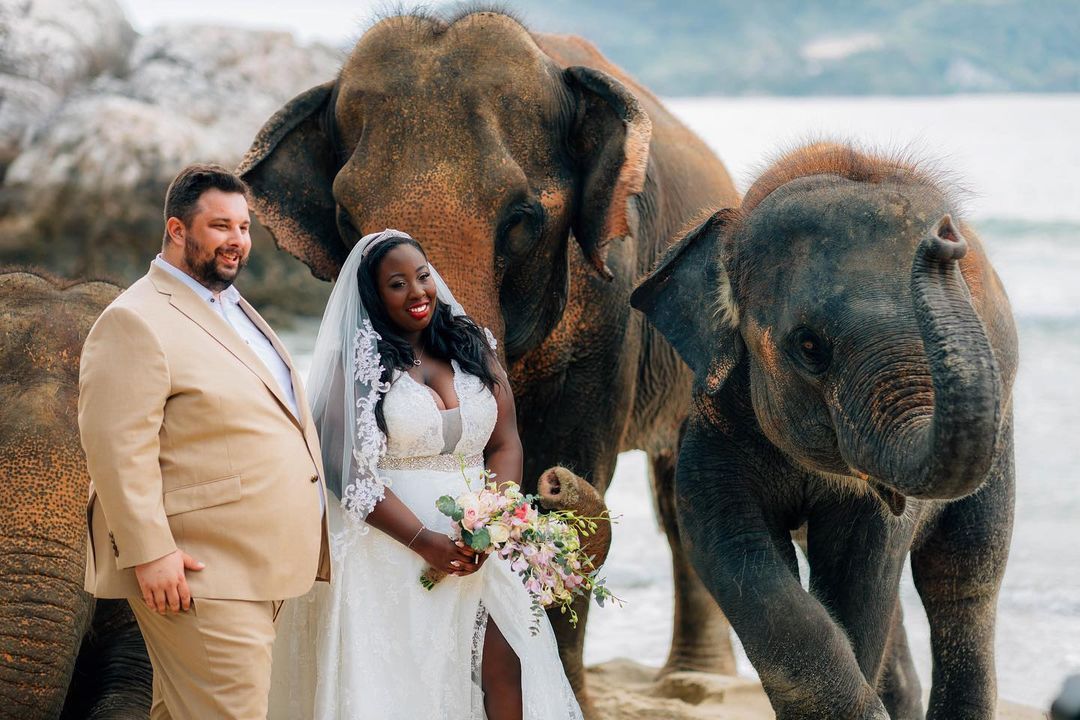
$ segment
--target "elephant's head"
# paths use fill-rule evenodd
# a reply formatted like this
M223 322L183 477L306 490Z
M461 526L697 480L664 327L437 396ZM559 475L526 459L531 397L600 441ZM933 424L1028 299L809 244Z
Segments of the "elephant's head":
M64 702L82 638L89 624L93 601L83 588L89 479L78 435L77 410L79 360L82 344L95 318L121 289L103 282L68 283L31 272L0 272L0 629L0 653L6 670L0 677L0 717L38 718L57 717Z
M738 373L745 371L756 421L769 441L802 467L877 492L898 514L905 496L948 498L970 493L985 479L993 459L1015 367L1015 338L1006 298L974 234L958 220L956 204L935 178L904 162L865 154L843 145L817 144L794 151L773 164L751 187L741 207L718 211L686 235L633 294L632 301L665 334L698 375L702 391L715 394Z
M545 53L526 29L505 14L474 11L452 21L422 15L388 18L363 34L335 80L300 94L265 124L239 169L253 189L255 210L281 247L305 262L317 277L333 280L350 248L363 234L392 226L416 237L467 310L501 339L507 356L515 359L539 344L560 318L566 302L571 234L596 272L609 278L605 252L610 241L632 234L638 222L636 205L627 200L643 189L652 125L635 96L613 77L592 68L561 66Z

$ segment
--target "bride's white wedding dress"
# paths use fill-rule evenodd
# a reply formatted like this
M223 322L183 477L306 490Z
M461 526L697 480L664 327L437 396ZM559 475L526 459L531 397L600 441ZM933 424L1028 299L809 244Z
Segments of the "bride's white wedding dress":
M367 531L332 498L328 509L333 563L332 584L319 583L307 596L284 603L274 646L270 717L275 719L484 720L483 699L480 683L481 654L488 615L495 622L521 661L525 720L563 720L582 717L563 670L547 616L541 618L539 635L531 635L530 597L505 561L493 556L471 577L446 577L429 592L418 583L426 564L417 554L374 528ZM449 518L436 511L435 500L445 494L456 496L467 489L458 458L465 457L465 475L477 486L485 446L496 421L496 400L481 381L453 364L459 413L440 411L430 390L401 372L382 401L387 428L387 449L379 471L397 496L432 530L450 532ZM452 437L460 419L460 438Z

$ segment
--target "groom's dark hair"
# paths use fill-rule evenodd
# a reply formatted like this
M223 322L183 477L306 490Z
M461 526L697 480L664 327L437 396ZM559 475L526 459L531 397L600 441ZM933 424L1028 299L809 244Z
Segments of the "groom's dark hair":
M378 270L383 259L394 248L404 244L414 247L427 258L422 246L412 237L395 236L379 242L373 246L357 268L357 277L360 299L367 311L373 327L381 338L377 344L383 367L382 382L389 382L394 370L405 370L412 366L415 359L411 344L401 336L396 324L392 321L378 292ZM425 353L446 360L455 360L463 371L480 379L493 392L498 380L492 369L494 354L488 343L486 333L467 315L455 316L446 302L436 302L436 309L431 321L423 332ZM381 431L387 433L381 398L376 407L376 418Z
M220 165L212 163L197 163L186 166L178 173L167 189L164 210L164 219L166 223L171 216L181 220L185 227L189 227L197 211L200 197L209 190L216 189L226 193L236 193L249 196L249 187L238 175ZM168 233L166 229L163 244L168 242Z

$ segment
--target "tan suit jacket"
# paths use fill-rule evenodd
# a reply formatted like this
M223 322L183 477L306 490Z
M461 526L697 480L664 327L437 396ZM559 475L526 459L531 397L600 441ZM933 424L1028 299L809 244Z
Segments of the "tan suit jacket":
M88 546L85 588L99 598L141 597L133 568L180 548L205 564L204 570L185 573L193 597L242 600L280 600L306 593L316 579L328 580L330 568L326 522L319 498L326 499L319 445L301 381L280 339L245 300L240 305L289 366L301 419L294 418L268 368L219 313L177 278L154 266L106 309L88 334L80 364L79 428L92 482L88 510Z

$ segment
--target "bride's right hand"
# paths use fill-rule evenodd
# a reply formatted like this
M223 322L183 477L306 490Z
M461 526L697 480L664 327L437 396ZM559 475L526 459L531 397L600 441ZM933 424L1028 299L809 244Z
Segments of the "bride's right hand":
M415 542L412 548L427 561L430 566L445 573L460 576L467 576L478 570L486 559L486 555L479 555L470 548L451 539L446 535L425 528Z

